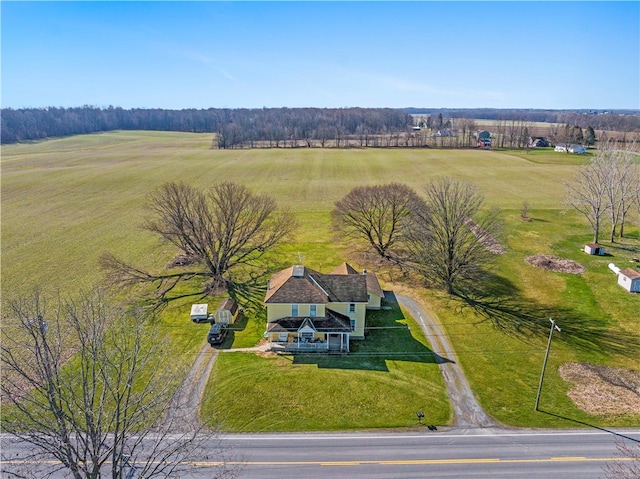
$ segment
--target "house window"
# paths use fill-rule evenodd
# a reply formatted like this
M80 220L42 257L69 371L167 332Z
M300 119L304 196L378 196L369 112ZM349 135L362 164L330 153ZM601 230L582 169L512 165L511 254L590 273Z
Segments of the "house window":
M299 313L299 308L297 304L292 304L291 307L291 316L294 317L298 317Z
M356 305L354 303L350 303L349 306L349 311L350 313L354 313L356 309Z
M310 305L310 309L309 316L312 317L316 317L317 313L317 305L313 304Z
M354 331L356 326L356 320L352 318L351 317L350 322L351 331Z

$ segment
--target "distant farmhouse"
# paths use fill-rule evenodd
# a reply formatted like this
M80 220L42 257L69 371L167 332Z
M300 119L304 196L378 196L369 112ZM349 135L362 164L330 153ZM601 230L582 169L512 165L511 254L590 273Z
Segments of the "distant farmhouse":
M479 147L491 147L491 133L485 130L483 130L475 133L476 141L476 146Z
M296 265L275 273L270 279L264 302L267 309L267 327L266 334L272 350L319 352L349 352L350 339L364 339L365 331L365 318L367 309L380 309L383 292L375 274L364 271L359 273L349 265L345 263L329 274L324 274L301 265Z
M438 137L454 137L456 136L456 132L451 129L447 128L445 129L439 130L431 135L431 136L435 138Z
M529 137L528 142L528 146L531 148L544 147L548 147L550 146L550 142L544 137Z

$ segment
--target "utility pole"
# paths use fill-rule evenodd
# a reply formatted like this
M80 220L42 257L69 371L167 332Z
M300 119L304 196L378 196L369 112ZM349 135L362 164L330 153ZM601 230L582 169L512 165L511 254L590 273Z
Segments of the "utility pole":
M543 364L536 400L535 407L534 411L538 411L538 409L540 398L543 382L546 367L550 349L551 343L552 338L554 330L561 332L561 328L556 325L554 318L550 318L551 326L549 337Z

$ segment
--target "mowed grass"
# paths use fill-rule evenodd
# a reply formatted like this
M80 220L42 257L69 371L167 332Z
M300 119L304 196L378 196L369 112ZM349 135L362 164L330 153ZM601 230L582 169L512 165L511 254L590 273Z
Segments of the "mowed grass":
M144 268L161 269L176 252L142 229L145 195L165 181L181 181L202 188L220 181L234 181L271 195L295 213L302 227L271 259L270 268L301 262L325 273L346 259L367 268L331 230L330 213L334 203L356 186L398 181L419 190L433 177L446 175L478 185L484 192L487 205L504 209L508 251L501 259L485 292L502 299L502 306L474 304L415 286L413 291L429 304L445 328L472 385L487 411L504 423L525 426L575 426L568 418L592 424L639 425L639 417L593 417L576 409L566 395L568 387L557 374L559 363L571 361L584 361L638 369L640 298L619 287L605 265L639 255L640 242L637 226L628 228L631 237L611 249L614 257L594 258L580 253L581 244L590 240L588 227L579 216L559 212L565 191L560 180L570 178L577 165L588 158L551 152L407 149L333 149L211 150L211 135L157 132L117 132L52 140L31 144L2 146L2 298L26 294L35 286L72 293L101 281L98 258L105 250ZM229 430L328 430L415 425L415 411L432 404L433 424L446 424L451 418L436 364L424 360L428 346L412 349L423 340L407 317L412 333L389 343L391 336L358 342L351 357L328 360L257 356L252 353L221 353L204 407L204 417L210 424L221 423ZM165 346L174 349L177 362L191 363L206 338L206 325L193 325L188 318L190 303L204 301L214 310L221 298L195 297L173 300L158 318L158 337L170 336ZM225 347L248 347L258 342L264 330L264 313L254 304L234 328ZM540 252L569 257L587 266L587 273L578 277L536 270L524 262L524 257ZM564 332L555 336L541 406L553 415L532 412L551 312ZM523 201L530 203L532 223L521 222L518 217ZM197 284L184 284L175 295L197 292ZM518 323L520 317L535 318L541 324ZM384 282L398 278L382 275Z
M434 309L452 341L457 356L474 391L489 414L505 424L526 427L568 427L590 425L603 427L640 425L640 413L629 416L593 416L577 409L567 395L571 386L563 381L558 372L559 365L570 362L585 362L640 371L640 297L629 293L616 284L616 277L607 266L610 261L627 268L630 259L640 254L637 227L630 231L630 237L613 244L601 240L610 254L604 257L590 256L582 252L582 245L592 240L578 216L551 209L530 211L533 222L521 222L518 211L504 211L508 234L507 252L500 260L495 276L478 288L481 293L477 302L425 291L422 296ZM587 269L586 273L581 275L558 273L532 267L524 259L537 253L550 254L577 261ZM533 411L551 324L549 318L554 318L562 331L554 334L540 402L541 412ZM592 401L602 401L597 396Z
M256 354L251 352L220 352L214 368L214 380L210 381L205 392L201 414L208 425L236 432L263 431L328 431L371 428L413 427L417 425L416 411L425 411L425 424L447 425L451 420L451 410L436 359L418 326L394 304L393 310L372 312L368 316L368 327L372 328L365 341L353 341L351 354L345 356Z

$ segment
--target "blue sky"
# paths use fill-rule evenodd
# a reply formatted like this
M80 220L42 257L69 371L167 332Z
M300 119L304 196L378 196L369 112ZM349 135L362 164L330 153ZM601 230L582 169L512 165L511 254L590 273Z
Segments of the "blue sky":
M205 2L123 2L1 2L2 78L2 106L11 108L85 105L180 109L184 108L339 107L440 107L457 108L640 109L640 2L479 2Z

